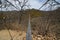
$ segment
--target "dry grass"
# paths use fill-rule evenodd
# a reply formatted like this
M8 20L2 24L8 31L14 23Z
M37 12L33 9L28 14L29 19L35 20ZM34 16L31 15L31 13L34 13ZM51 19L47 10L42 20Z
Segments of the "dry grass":
M9 30L14 40L26 40L26 32L22 31L24 32L19 31ZM51 37L39 35L32 35L33 39L31 40L58 40L54 37L56 36L49 36ZM11 40L11 38L9 34L8 30L1 30L0 33L0 40Z
M26 33L24 31L23 33L15 31L11 30L13 31L9 30L14 40L23 40L23 39L26 35ZM11 40L11 38L8 31L6 30L1 30L0 33L0 40Z

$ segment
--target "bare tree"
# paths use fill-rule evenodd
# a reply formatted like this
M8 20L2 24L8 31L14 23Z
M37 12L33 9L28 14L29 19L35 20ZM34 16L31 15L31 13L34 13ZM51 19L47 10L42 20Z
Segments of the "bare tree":
M40 28L38 28L38 31L42 31L37 33L44 35L42 36L44 36L48 34L48 32L52 31L51 30L50 27L51 23L51 19L48 17L41 17L40 20Z
M49 6L47 7L50 7L51 6L50 11L51 11L53 6L60 5L60 3L55 0L48 0L38 9L40 9L47 4L51 5ZM45 24L43 27L45 26L45 33L43 34L48 34L46 33L52 30L50 28L51 20L49 16L50 14L46 17L48 19L44 21L46 22L44 22ZM44 25L41 23L40 21L41 25ZM54 5L54 3L55 3L55 4Z
M5 7L11 6L16 7L14 8L18 9L16 6L9 1L7 0L2 0L4 1L0 0L0 6L1 4L0 9L2 7L3 8L7 8Z
M19 10L21 10L19 14L19 24L21 21L21 17L23 13L24 7L27 7L25 6L29 7L29 5L26 5L28 1L29 0L23 0L23 2L22 2L18 0L17 0L21 9ZM18 8L9 1L8 0L4 0L5 4L1 3L4 2L0 0L0 3L1 7L0 7L2 12L4 10L1 9L5 8L6 8L6 11L10 5L16 8L17 10ZM6 28L11 38L11 40L13 40L15 36L13 37L12 38L11 32L10 32L8 27L6 23L7 19L7 15L3 20L5 24L5 28ZM9 22L9 24L10 24L10 23Z
M19 24L21 21L21 17L23 13L24 15L24 7L28 7L29 9L30 5L27 5L28 1L29 0L21 0L23 1L16 0L18 1L20 6L20 11L21 9L19 16Z
M50 4L48 5L53 6L60 5L60 3L55 0L48 0L38 9L40 9L47 4ZM57 4L52 4L55 3Z
M19 24L21 21L21 17L24 12L23 11L25 7L29 8L30 5L26 3L28 3L28 0L19 0L14 0L15 2L16 3L16 1L19 3L14 5L13 3L12 3L8 0L3 0L5 1L0 0L0 6L1 4L0 8L4 9L3 8L9 9L7 8L10 6L12 6L18 10L20 10L19 17ZM20 6L17 6L18 5Z

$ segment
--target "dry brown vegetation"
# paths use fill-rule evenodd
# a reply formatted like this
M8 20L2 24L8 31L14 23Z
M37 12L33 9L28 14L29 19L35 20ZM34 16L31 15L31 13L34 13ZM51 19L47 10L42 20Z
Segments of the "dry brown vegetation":
M19 11L12 11L12 12L0 12L0 29L1 30L0 33L1 33L0 35L3 36L3 34L2 33L6 31L4 31L2 32L2 30L6 29L5 30L15 30L15 31L19 31L22 32L22 33L25 32L26 33L27 30L27 25L28 25L28 15L29 13L31 14L31 29L32 29L32 37L33 37L33 40L60 40L60 10L55 10L55 11L48 11L49 12L39 11L39 10L32 9L32 10L26 10L23 13L21 17L21 21L19 25L19 18L18 17L19 17L19 14L20 12ZM5 40L8 40L8 39L5 39ZM3 38L2 40L4 40ZM14 32L14 31L11 31ZM1 34L2 34L2 35ZM23 35L23 34L22 34ZM22 37L22 36L21 37ZM18 37L19 38L19 37ZM20 40L21 40L21 39Z

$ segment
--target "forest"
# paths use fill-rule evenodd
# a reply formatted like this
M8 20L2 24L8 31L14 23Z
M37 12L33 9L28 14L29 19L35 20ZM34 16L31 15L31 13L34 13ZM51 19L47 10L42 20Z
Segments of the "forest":
M6 0L0 0L0 40L60 40L60 2L59 2L56 0L46 0L43 4L42 6L37 9L33 8L32 9L30 4L28 4L29 0L10 0L12 1ZM43 7L45 6L49 6L47 8ZM13 1L14 3L15 4L12 3ZM55 7L57 8L54 8Z

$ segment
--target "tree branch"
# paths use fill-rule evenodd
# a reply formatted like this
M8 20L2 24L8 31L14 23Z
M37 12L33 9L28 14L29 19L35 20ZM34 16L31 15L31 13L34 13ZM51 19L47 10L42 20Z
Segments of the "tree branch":
M40 9L50 1L48 0L38 9Z
M56 5L60 5L60 3L55 0L53 0L52 1L53 1L57 4L52 4L54 5L50 4L50 5L55 6ZM45 5L51 0L47 0L39 9L40 9Z
M12 4L12 3L7 0L6 0L9 4L10 2L10 6L11 5L17 9L19 9Z

